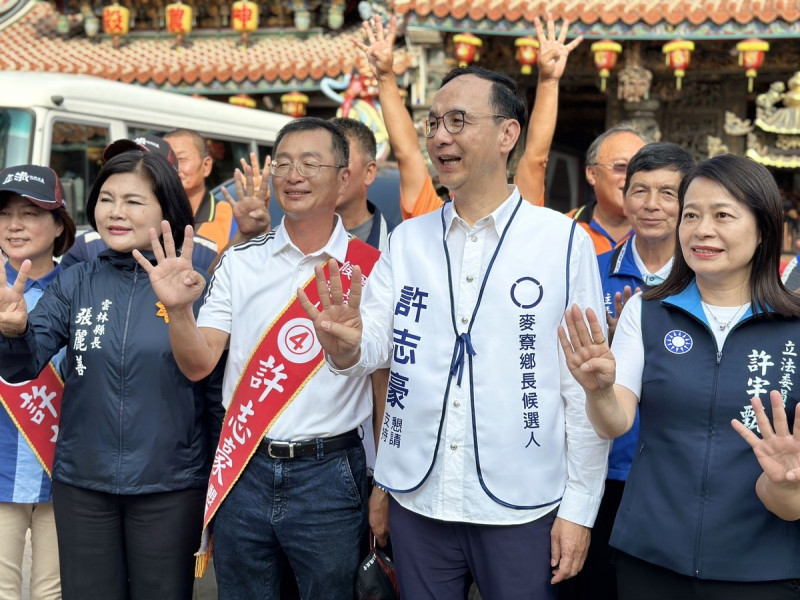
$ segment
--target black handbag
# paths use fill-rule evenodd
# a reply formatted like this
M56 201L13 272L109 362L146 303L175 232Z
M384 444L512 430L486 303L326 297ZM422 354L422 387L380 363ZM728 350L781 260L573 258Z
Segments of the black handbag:
M400 596L395 567L390 557L383 551L375 546L374 537L370 535L369 552L360 565L356 579L356 596L358 600L398 600Z

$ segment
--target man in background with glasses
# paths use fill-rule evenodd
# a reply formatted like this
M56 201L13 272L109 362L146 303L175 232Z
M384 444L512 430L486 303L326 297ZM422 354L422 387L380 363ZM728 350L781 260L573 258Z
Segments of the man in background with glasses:
M343 375L360 377L390 363L389 389L382 418L373 494L370 499L370 526L382 544L390 529L401 594L405 600L439 600L465 597L473 578L484 597L499 600L523 598L554 599L557 583L575 575L583 564L595 515L600 502L609 444L597 437L585 414L585 396L566 369L555 332L568 305L592 306L598 315L603 311L601 286L593 244L584 231L562 214L527 203L506 179L507 162L520 136L528 111L513 78L473 66L454 70L444 78L425 123L428 153L441 181L454 198L440 210L403 222L397 227L364 292L363 303L354 291L345 305L335 266L331 268L329 294L325 275L317 268L317 282L324 298L320 309L299 295L307 314L312 318L330 365Z
M594 189L595 199L567 214L578 221L591 237L598 255L610 251L631 234L631 228L623 210L623 192L628 161L646 142L632 127L619 125L609 129L596 138L588 148L586 156L586 178L590 186Z
M359 563L359 543L367 524L367 489L365 452L357 429L372 413L372 389L368 377L337 377L324 367L324 357L312 325L296 298L298 288L315 295L314 268L334 259L342 265L346 280L357 275L358 288L378 257L378 251L348 235L334 209L340 193L350 182L349 143L339 127L321 119L306 118L292 121L277 134L270 170L276 198L285 215L279 228L226 250L217 266L196 323L189 308L202 291L191 265L191 236L178 257L168 232L164 234L166 253L157 250L158 264L154 269L143 257L140 261L167 312L173 353L182 372L192 380L201 379L229 345L222 396L227 412L210 477L206 508L206 525L214 518L214 562L220 598L253 598L279 600L282 551L295 571L301 598L339 600L352 597L354 577ZM270 178L262 177L258 196L263 197Z

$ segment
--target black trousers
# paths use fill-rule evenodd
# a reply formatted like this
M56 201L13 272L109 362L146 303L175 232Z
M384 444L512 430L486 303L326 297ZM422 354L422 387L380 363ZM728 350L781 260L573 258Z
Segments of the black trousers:
M615 557L619 600L795 600L800 599L800 583L797 579L759 582L744 582L705 580L687 576L636 558L617 550Z
M191 600L195 559L193 555L199 546L205 497L205 489L135 495L118 495L94 491L54 482L52 489L58 540L63 600Z

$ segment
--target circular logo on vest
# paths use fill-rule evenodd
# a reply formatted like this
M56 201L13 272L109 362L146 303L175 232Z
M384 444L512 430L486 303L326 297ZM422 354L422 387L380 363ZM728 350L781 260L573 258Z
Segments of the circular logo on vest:
M537 280L531 277L521 277L511 287L510 294L511 298L515 305L521 308L526 309L532 308L539 304L543 296L543 287Z
M288 361L298 364L306 363L318 357L321 347L315 335L312 321L306 318L296 318L290 320L281 327L278 336L278 345L281 353Z
M678 355L687 353L693 347L693 341L689 334L680 330L672 330L665 335L664 344L667 350L672 353Z

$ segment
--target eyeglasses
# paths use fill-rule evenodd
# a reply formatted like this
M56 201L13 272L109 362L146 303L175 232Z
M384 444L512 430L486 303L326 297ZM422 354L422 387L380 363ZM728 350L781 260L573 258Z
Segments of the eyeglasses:
M324 164L306 161L293 163L289 162L275 163L270 163L270 171L273 176L281 178L288 177L294 166L301 177L313 178L318 175L322 167L339 169L345 167L341 166Z
M589 166L597 166L604 167L608 168L612 170L614 174L621 175L625 175L627 171L628 163L626 162L616 162L614 163L589 163L588 167Z
M426 138L432 138L437 132L440 120L444 126L445 130L451 134L457 134L461 132L467 122L466 119L467 111L461 110L450 110L440 117L436 117L432 115L428 116L424 121L424 132ZM488 116L503 119L509 119L510 117L498 114L475 112L469 112L469 116Z

